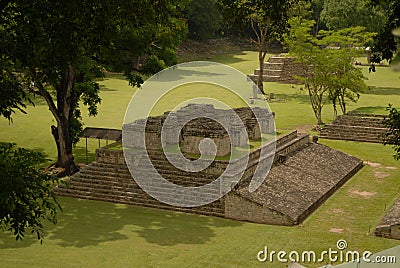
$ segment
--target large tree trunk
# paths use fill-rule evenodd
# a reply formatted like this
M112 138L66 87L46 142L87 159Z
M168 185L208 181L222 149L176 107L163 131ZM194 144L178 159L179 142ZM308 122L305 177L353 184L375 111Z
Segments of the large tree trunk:
M69 127L70 113L74 101L72 94L75 76L74 70L72 66L68 66L65 75L62 80L59 87L57 89L57 107L52 97L43 84L39 82L37 84L38 90L39 88L38 94L44 97L49 107L49 108L57 122L57 127L52 126L52 134L56 142L58 153L57 166L65 169L67 175L71 175L80 170L75 163L72 151L72 144L69 133Z
M69 130L68 121L64 119L61 119L61 124L58 124L57 128L58 132L58 143L59 155L58 153L59 158L57 162L57 163L60 167L64 168L67 174L71 175L79 171L79 169L75 163L74 160L72 149L72 144L71 140L69 136Z
M264 64L265 56L263 56L263 51L259 51L259 73L257 81L257 85L260 91L265 95L265 93L263 85L264 68Z

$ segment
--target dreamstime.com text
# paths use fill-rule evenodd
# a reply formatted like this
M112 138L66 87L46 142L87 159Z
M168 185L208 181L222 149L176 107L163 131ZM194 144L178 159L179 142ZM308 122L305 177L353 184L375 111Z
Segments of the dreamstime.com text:
M272 263L276 262L285 263L293 262L302 263L313 263L317 264L342 262L348 262L357 263L361 262L383 264L394 264L398 262L396 256L373 256L373 253L369 251L360 252L347 250L348 246L347 241L343 240L339 240L335 249L331 248L320 253L316 253L315 251L305 251L301 252L295 251L290 252L269 250L267 246L262 250L257 253L257 260L260 262L267 262Z

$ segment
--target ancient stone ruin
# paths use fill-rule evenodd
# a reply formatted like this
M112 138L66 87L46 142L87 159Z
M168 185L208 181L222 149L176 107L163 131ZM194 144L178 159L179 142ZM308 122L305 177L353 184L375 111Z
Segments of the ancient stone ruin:
M295 58L291 57L279 56L274 56L269 58L268 62L264 62L263 81L266 82L277 82L287 84L299 84L299 80L294 77L303 75L303 69L300 63L296 62ZM253 74L247 76L255 82L256 82L258 77L260 73L260 69L256 69Z
M190 104L173 113L167 111L163 116L151 117L145 120L138 120L130 124L124 125L124 130L130 135L125 135L125 143L134 148L145 148L151 150L160 150L166 145L174 145L179 144L183 153L200 155L199 144L205 138L211 138L217 146L217 156L225 156L231 153L231 145L236 146L245 146L249 140L256 140L260 139L262 133L267 134L275 132L273 113L259 107L253 108L241 108L230 110L215 109L213 105ZM238 115L245 128L235 122L234 115ZM164 127L164 141L160 138ZM140 140L144 140L145 136L145 144L140 144ZM222 125L227 126L228 132ZM197 118L197 114L203 117ZM173 138L179 136L179 140ZM207 150L203 153L208 154ZM170 117L168 121L165 120Z
M400 240L400 198L399 198L394 205L386 214L380 223L376 228L375 230L375 234L376 236Z
M364 142L379 143L383 143L387 130L383 123L384 117L380 115L362 114L350 113L345 115L339 116L330 124L326 124L321 131L320 136L321 138L339 140L343 140Z
M127 166L123 151L112 145L97 150L95 161L70 178L69 186L60 185L53 190L59 195L96 200L187 212L253 222L277 225L297 225L305 219L361 168L363 164L361 160L323 145L311 141L309 134L300 134L294 131L250 151L244 172L237 184L232 184L232 191L213 203L194 208L169 206L149 196L131 176ZM199 172L189 172L181 170L170 163L165 154L161 149L160 128L163 124L167 114L162 116L149 118L146 128L146 137L147 153L158 173L167 180L177 185L188 187L197 187L210 184L223 174L230 161L214 159L210 166ZM179 144L184 152L197 153L198 137L210 137L220 139L220 143L228 143L222 138L226 135L215 122L199 120L189 120L179 137ZM244 122L249 136L256 139L262 133L272 131L270 121L272 115L264 110L259 110L261 115L255 115L247 107L234 110ZM266 159L271 159L273 165L266 179L256 191L250 193L249 186L256 169ZM135 128L144 122L140 120L125 126L131 131L133 144L137 135L144 135ZM266 156L261 154L265 147L271 147L273 143L276 153ZM174 114L176 121L185 117L185 109ZM156 188L160 195L167 196L173 194L162 188ZM232 141L236 145L243 144L239 133ZM260 130L254 130L257 124L253 119L260 116ZM166 138L164 142L177 142ZM226 152L224 148L219 154L224 155ZM200 107L191 106L194 110ZM140 147L145 144L135 144ZM210 111L215 108L209 106ZM217 130L216 134L210 130ZM235 161L241 161L241 157Z

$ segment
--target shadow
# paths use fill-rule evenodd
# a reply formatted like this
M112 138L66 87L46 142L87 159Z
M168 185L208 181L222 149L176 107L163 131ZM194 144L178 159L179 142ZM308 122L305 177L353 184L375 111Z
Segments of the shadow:
M82 163L86 164L86 148L83 146L77 146L73 148L73 150L74 158L76 163ZM96 153L93 149L92 151L90 146L88 146L88 162L89 164L94 161L95 161L96 155Z
M136 232L148 242L162 246L167 246L179 244L203 244L211 240L211 238L215 236L215 233L212 227L237 227L243 224L240 222L212 217L203 216L191 214L169 212L165 212L161 210L149 209L157 213L152 215L152 217L147 217L147 221L136 221L135 224L142 227L142 229Z
M190 77L194 79L197 77L211 77L222 76L225 74L218 73L216 72L200 71L183 69L187 66L183 62L182 66L175 66L165 69L159 73L156 74L150 78L147 82L151 81L152 82L170 82L179 81L184 79ZM196 62L196 65L189 65L190 68L199 67L209 67L211 70L214 66L213 64L206 62ZM192 63L186 63L189 64L194 64Z
M100 85L99 88L100 88L100 92L111 92L118 91L117 89L113 89L109 88L104 85Z
M366 107L360 107L352 111L353 112L357 114L369 114L384 115L388 113L386 110L387 107L381 106L368 106Z
M373 95L400 95L400 88L381 87L380 87L370 87L369 90L368 90L362 94Z
M309 95L305 93L303 94L296 93L294 94L283 94L277 93L279 94L273 94L276 96L273 98L277 99L281 99L286 101L284 102L274 102L277 103L285 103L289 101L295 101L300 103L301 104L309 104L310 102Z
M220 62L224 64L233 64L242 62L249 61L242 58L236 57L240 55L245 55L247 54L241 51L233 54L231 53L226 54L216 55L210 58L210 60L214 60Z
M60 204L63 208L63 212L58 215L58 221L57 225L46 224L45 228L47 232L44 243L50 240L55 244L64 247L73 247L82 248L90 246L95 246L101 243L106 242L131 239L127 234L131 232L136 234L144 239L149 243L155 244L163 246L167 245L186 244L203 244L210 241L215 235L214 228L219 227L223 228L240 226L244 223L225 219L213 217L209 217L193 214L188 214L162 210L130 206L94 201L90 201L71 198L59 197ZM11 248L19 248L28 247L36 243L41 243L32 235L28 235L21 241L16 241L12 235L2 235L0 242L0 249Z

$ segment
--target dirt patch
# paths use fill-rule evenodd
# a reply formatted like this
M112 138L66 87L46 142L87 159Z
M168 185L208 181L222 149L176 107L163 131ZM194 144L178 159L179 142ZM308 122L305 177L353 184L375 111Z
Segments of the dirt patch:
M344 231L344 229L336 228L332 228L328 231L332 233L342 234Z
M301 125L297 127L296 126L296 130L300 133L308 133L308 131L312 130L313 126L311 125Z
M376 195L378 193L374 192L370 192L364 191L363 192L356 190L349 190L349 193L355 195L368 199Z
M388 177L391 175L383 172L378 171L374 173L374 176L379 179L383 179Z
M335 208L336 209L332 209L332 211L335 215L338 214L343 214L344 212L344 210L343 209L339 209Z
M370 166L374 168L380 167L383 166L379 163L375 163L367 161L366 160L365 164Z
M399 168L395 167L387 166L389 167L385 167L386 169L391 170L396 170Z

